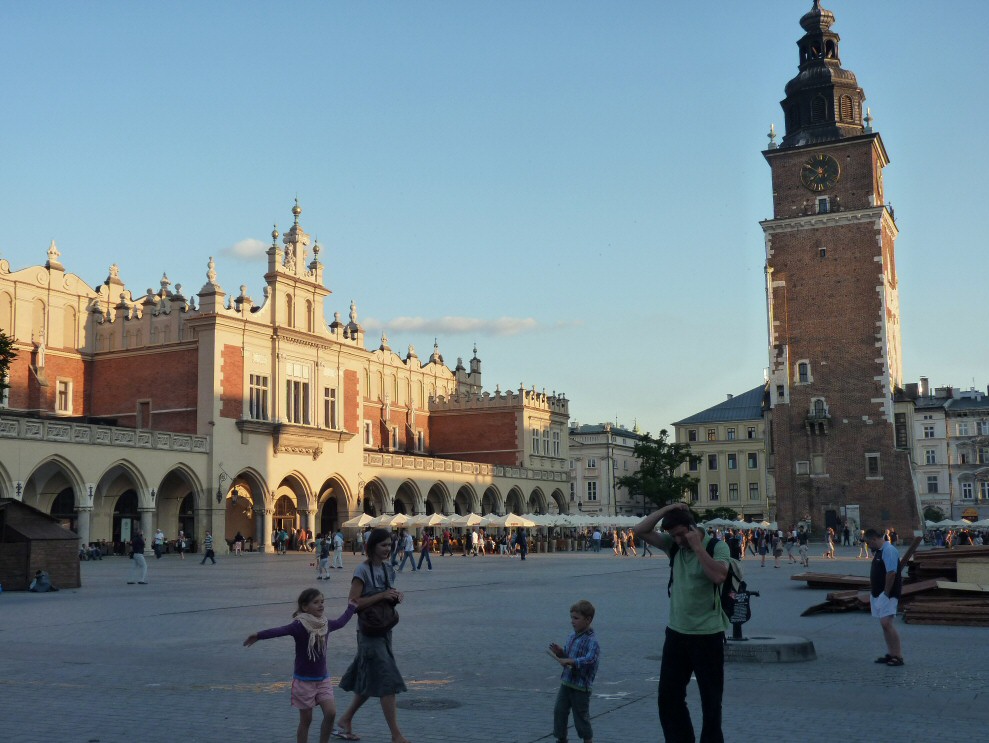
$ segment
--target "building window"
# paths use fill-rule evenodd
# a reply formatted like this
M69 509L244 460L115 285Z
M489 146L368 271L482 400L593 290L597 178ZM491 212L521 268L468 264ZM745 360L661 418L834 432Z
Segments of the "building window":
M989 482L985 481L979 482L980 499L985 500L989 500Z
M813 401L813 415L817 418L823 418L827 416L827 409L825 401L820 398L815 398Z
M777 385L776 389L778 402L785 402L785 389L783 385Z
M689 429L687 433L688 433L688 442L697 442L697 429Z
M817 209L818 213L823 214L830 212L829 205L829 201L828 197L819 197L817 201Z
M813 454L811 462L812 466L811 471L813 475L822 475L826 473L824 454Z
M292 363L286 365L286 420L290 423L304 425L311 425L310 399L310 369L308 365Z
M597 463L596 458L588 458L587 463L587 468L590 469L594 469L597 467Z
M737 483L730 483L728 486L728 500L731 502L737 502L739 499L739 487Z
M715 428L707 429L707 441L717 441L717 432Z
M249 418L253 420L268 420L268 399L269 381L267 375L261 375L251 374L249 378Z
M534 428L532 430L532 453L536 455L540 454L540 437L538 429Z
M573 502L576 500L575 491L576 493L576 484L571 481L570 486L570 501Z
M293 299L291 295L286 295L285 299L286 315L286 323L287 327L294 328L295 326L295 321L293 307Z
M866 476L869 478L877 478L881 477L880 460L880 455L877 453L866 454Z
M597 501L597 481L588 481L586 484L586 499L589 501Z
M554 430L552 434L553 448L553 457L561 457L561 436L559 430Z
M727 429L727 434L726 436L727 440L735 440L736 436L736 429L733 427Z
M737 455L733 453L727 453L727 470L733 470L737 469Z
M823 247L819 247L819 258L826 258L827 252L827 248L822 246Z
M709 499L711 502L715 502L719 501L719 485L714 483L709 484Z
M5 386L0 393L0 409L5 409L9 407L9 395L10 391L9 382L9 372L5 371L2 376L2 380Z
M324 389L324 426L331 429L339 429L338 420L337 397L337 389L328 387Z
M72 391L73 385L71 380L57 379L56 396L56 412L62 414L72 414Z
M801 460L796 462L796 475L810 475L810 462L805 460Z
M549 456L551 452L550 443L550 433L547 429L542 432L543 446L542 450L545 456Z
M420 428L416 433L416 450L421 453L425 451L425 446L424 433Z
M931 439L935 438L935 425L923 425L923 437L926 439Z
M759 483L750 483L748 488L749 490L749 501L758 501L760 497L759 488Z
M718 454L709 454L707 462L708 466L708 470L718 470Z
M691 457L689 461L688 467L689 471L693 472L697 472L699 469L699 458Z
M802 384L806 384L810 382L809 368L809 364L806 362L798 362L798 382Z
M747 427L747 439L752 440L756 438L756 427Z
M969 425L967 421L963 421L956 424L957 436L969 436Z
M393 426L391 430L391 448L395 450L399 449L400 444L399 433L399 429L397 426Z
M932 449L926 449L925 452L925 465L934 465L937 463L936 458L936 450Z
M974 496L974 490L972 482L963 482L961 485L962 500L972 500Z
M365 421L364 426L364 445L370 447L374 446L373 431L373 423L370 421Z
M747 465L748 469L758 469L758 454L753 452L747 454Z
M695 504L699 502L699 494L698 485L695 481L689 488L690 496L690 501Z
M927 492L933 494L939 492L939 479L937 475L927 475Z
M977 435L984 436L989 435L989 421L978 421L976 427Z
M977 451L977 464L982 465L989 464L989 447L980 447Z

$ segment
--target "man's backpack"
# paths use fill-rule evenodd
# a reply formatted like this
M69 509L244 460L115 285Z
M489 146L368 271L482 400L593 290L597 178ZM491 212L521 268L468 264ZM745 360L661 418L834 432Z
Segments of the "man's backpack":
M743 581L742 567L738 559L730 557L728 563L728 573L724 582L719 585L713 585L716 601L720 602L721 608L726 617L730 619L733 614L735 606L735 593L740 590L740 585ZM679 545L674 542L669 551L670 557L670 576L668 584L668 596L671 596L673 580L673 566L676 555L679 551ZM713 537L707 542L705 549L713 559L716 545L720 540Z

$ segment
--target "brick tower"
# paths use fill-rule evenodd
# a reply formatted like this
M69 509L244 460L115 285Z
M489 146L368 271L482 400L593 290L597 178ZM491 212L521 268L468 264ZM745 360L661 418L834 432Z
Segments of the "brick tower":
M895 449L893 393L901 385L900 326L894 244L898 231L891 208L885 204L882 170L889 162L881 137L873 130L855 74L841 67L834 15L815 0L812 9L799 20L806 34L799 40L799 74L787 84L783 102L786 132L778 147L771 131L769 148L763 153L772 170L773 218L761 223L765 234L770 373L772 471L777 497L777 518L782 526L809 520L815 532L848 518L850 527L894 527L903 535L920 526L908 451Z

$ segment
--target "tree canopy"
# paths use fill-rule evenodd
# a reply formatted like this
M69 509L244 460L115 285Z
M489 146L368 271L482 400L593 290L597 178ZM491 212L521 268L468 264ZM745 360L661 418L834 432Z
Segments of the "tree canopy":
M628 490L633 502L640 501L661 507L671 503L682 501L687 493L692 491L698 479L686 474L678 474L678 470L686 463L699 460L698 456L692 454L688 444L672 443L668 440L668 433L664 428L655 439L648 433L644 434L634 448L634 455L639 461L639 469L632 474L619 478L618 484Z

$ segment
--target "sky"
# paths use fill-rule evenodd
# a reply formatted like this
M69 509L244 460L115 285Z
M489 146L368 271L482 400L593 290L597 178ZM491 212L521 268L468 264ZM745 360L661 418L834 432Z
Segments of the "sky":
M219 284L231 294L243 283L259 302L272 226L287 230L296 196L303 226L323 247L328 321L355 301L371 349L383 333L403 358L409 343L426 359L435 340L450 367L477 347L486 389L541 388L569 398L571 423L614 422L652 432L761 384L768 361L762 220L771 216L770 170L762 155L771 122L781 132L784 84L797 73L799 22L812 0L747 0L745 4L558 0L363 2L46 2L0 3L0 62L6 106L0 121L0 255L15 270L43 263L54 239L66 269L97 286L114 263L135 295L158 286L163 272L187 294L205 284L208 256L215 256ZM905 382L928 376L933 386L986 387L989 366L982 211L986 172L979 153L989 117L982 18L983 2L956 0L937 9L929 0L825 0L837 19L842 65L856 74L890 157L884 186L901 230L897 245Z

